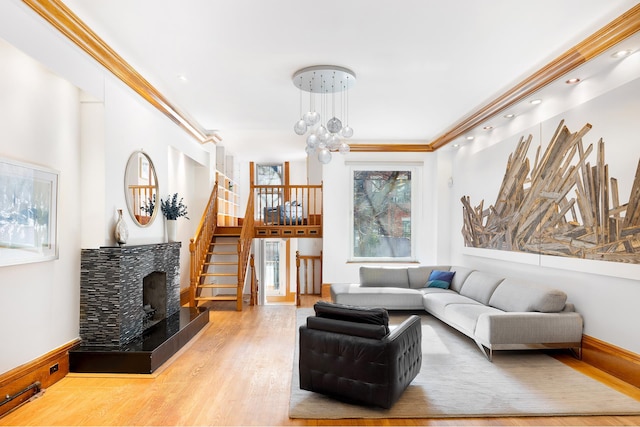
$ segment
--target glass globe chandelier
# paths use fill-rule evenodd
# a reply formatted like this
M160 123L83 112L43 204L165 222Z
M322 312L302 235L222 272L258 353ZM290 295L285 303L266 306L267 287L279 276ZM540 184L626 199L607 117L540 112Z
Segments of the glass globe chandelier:
M332 152L339 152L346 155L350 150L350 145L344 140L353 136L353 129L349 126L348 115L348 90L354 86L356 78L354 72L344 67L325 65L307 67L299 70L294 73L292 80L294 84L300 90L300 118L294 125L294 132L299 135L307 135L306 142L306 151L308 155L316 154L318 159L321 163L326 164L331 161ZM303 113L303 92L309 92L309 110ZM336 100L340 110L341 114L336 113ZM319 97L319 111L316 110L316 101ZM322 118L331 117L323 123ZM339 114L342 119L338 118Z

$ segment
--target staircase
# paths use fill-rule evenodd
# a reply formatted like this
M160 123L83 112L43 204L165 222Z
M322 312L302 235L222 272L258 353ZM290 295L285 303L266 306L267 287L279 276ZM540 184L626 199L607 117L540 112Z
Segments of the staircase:
M197 307L208 301L237 301L237 306L242 307L243 283L239 283L239 259L238 254L239 240L242 227L234 226L218 226L215 230L210 243L200 280L196 287L195 299Z

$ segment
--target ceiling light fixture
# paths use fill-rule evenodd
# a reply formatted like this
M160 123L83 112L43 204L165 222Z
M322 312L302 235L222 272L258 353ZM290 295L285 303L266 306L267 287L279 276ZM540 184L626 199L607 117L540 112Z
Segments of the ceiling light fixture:
M492 130L493 128L493 126L489 125L485 126L484 125L483 130Z
M502 117L509 119L514 118L515 116L515 114L513 113L509 113L505 115Z
M308 131L306 151L309 155L316 153L318 160L325 165L331 161L331 153L336 151L346 155L350 150L350 146L341 138L350 138L353 134L353 129L349 126L348 117L348 92L355 84L356 77L354 72L343 67L328 65L321 65L303 68L295 72L292 78L293 83L300 91L300 119L294 124L294 132L299 135L305 135ZM309 110L303 114L303 92L309 92ZM340 95L341 120L336 113L336 92ZM329 101L331 102L331 118L323 124L320 116L329 117L327 113ZM316 93L320 98L320 112L316 111Z
M530 104L534 105L538 105L538 104L542 103L542 100L540 99L535 99L530 101Z
M567 80L564 82L567 84L576 84L580 82L582 80L579 78L571 78Z
M614 53L611 56L616 59L625 57L631 54L632 52L633 51L626 49L628 50L621 50Z
M466 139L470 141L474 139L474 136L467 136Z

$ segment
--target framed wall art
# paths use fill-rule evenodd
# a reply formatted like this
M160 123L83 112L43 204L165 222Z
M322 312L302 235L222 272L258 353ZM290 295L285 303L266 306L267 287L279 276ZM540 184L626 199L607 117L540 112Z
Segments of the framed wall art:
M46 261L58 258L57 225L57 212L58 172L53 170L0 157L0 266Z

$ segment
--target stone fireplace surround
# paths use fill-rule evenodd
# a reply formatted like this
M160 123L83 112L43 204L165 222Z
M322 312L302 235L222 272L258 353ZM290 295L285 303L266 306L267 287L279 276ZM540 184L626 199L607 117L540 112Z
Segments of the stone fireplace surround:
M101 247L97 249L83 249L81 253L80 333L84 346L120 345L125 344L140 336L145 328L145 313L143 309L143 279L156 273L166 273L165 287L166 303L158 314L160 320L177 312L180 308L180 242L114 247Z
M180 242L114 247L101 247L97 249L82 249L81 258L80 333L81 345L69 351L69 371L79 373L120 373L151 374L178 351L209 322L209 313L205 308L180 307ZM143 307L149 304L153 305L156 312L151 322ZM150 292L157 294L150 296Z

